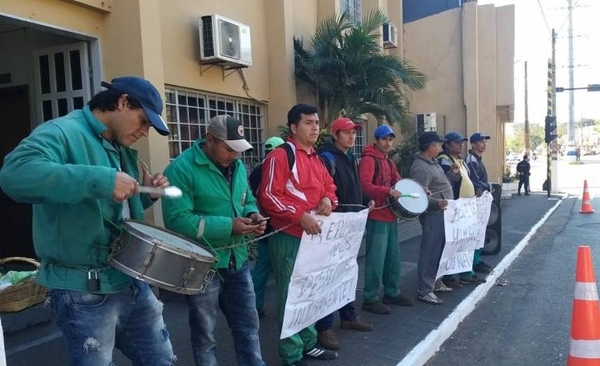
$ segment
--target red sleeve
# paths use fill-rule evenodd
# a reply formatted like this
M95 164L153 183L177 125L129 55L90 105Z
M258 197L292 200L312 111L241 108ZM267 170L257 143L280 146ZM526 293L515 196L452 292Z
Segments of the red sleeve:
M309 210L309 207L305 204L298 202L291 202L285 195L286 184L290 176L290 172L285 149L274 149L268 156L263 165L259 195L260 198L259 203L263 211L269 216L274 216L279 217L293 223L299 223L301 215Z
M365 194L373 199L378 200L383 200L389 195L390 187L380 186L373 184L374 175L375 171L375 159L371 156L366 156L361 159L359 166L359 172L360 182Z
M394 184L400 180L402 179L402 178L397 169L397 167L394 161L392 159L390 164L394 178L393 180Z

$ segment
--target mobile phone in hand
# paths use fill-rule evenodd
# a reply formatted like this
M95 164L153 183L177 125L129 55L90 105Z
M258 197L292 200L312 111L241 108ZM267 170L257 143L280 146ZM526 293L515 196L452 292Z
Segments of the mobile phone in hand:
M252 223L255 224L260 224L269 220L271 218L269 217L265 217L259 220L253 220Z

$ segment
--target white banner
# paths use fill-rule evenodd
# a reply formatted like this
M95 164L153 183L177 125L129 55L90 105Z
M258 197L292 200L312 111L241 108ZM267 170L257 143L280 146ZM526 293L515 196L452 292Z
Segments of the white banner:
M290 281L285 309L282 329L280 337L282 339L297 333L303 329L354 300L358 278L358 266L356 260L362 240L368 214L368 209L355 213L333 213L329 216L314 216L320 224L322 230L321 234L312 236L304 233L302 237L298 253Z
M436 279L448 274L467 272L472 270L474 250L483 247L485 242L485 233L490 214L493 197L489 192L485 192L481 197L465 198L460 198L456 200L450 200L447 208L444 213L444 219L446 243L440 260Z

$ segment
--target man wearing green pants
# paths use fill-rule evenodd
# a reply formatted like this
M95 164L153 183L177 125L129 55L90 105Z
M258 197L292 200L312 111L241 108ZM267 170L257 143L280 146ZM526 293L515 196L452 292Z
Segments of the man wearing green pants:
M265 215L271 217L270 222L273 229L281 231L269 238L269 250L276 282L277 313L280 329L282 325L289 283L295 262L303 232L313 235L320 234L321 228L310 212L327 216L337 207L336 188L330 175L313 148L319 136L319 118L315 107L299 103L288 111L288 126L290 130L290 137L285 144L271 152L264 162L261 182L259 190L259 204ZM279 352L283 366L305 366L303 358L323 360L331 360L337 358L337 353L317 346L316 328L312 325L289 337L279 341Z
M369 213L366 230L367 234L365 272L365 283L363 291L363 310L381 315L387 314L392 310L386 304L405 306L414 306L413 300L402 295L399 287L400 275L400 253L397 229L397 219L393 212L386 205L386 200L388 196L398 199L402 193L393 187L401 178L394 163L389 159L388 154L392 147L395 135L392 129L386 125L380 125L374 131L375 143L365 148L359 167L359 173L361 185L365 193L375 201L375 209ZM380 291L383 283L383 297L380 301Z

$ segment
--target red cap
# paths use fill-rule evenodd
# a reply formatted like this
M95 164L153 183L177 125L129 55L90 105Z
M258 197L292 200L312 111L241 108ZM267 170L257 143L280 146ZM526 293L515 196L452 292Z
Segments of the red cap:
M362 130L363 126L359 124L355 124L351 119L347 118L339 118L333 122L332 127L332 134L336 134L338 131L343 130L350 130L354 129L358 131L358 130Z

